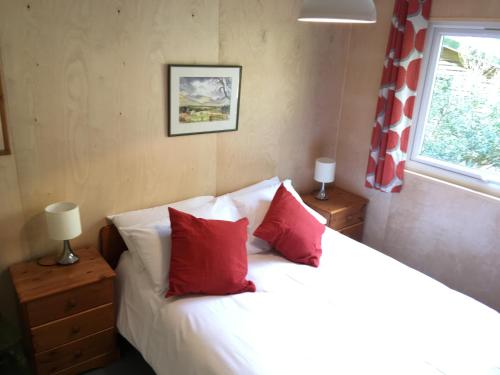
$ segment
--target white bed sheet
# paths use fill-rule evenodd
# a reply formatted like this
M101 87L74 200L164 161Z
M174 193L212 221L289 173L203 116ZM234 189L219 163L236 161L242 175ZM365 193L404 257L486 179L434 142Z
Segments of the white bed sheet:
M249 255L249 278L255 282L258 292L221 297L199 296L166 299L155 293L145 273L136 271L127 252L123 254L118 267L118 329L140 352L158 374L175 375L317 374L452 375L500 375L500 313L372 249L327 228L323 240L324 251L319 269L294 264L272 253Z

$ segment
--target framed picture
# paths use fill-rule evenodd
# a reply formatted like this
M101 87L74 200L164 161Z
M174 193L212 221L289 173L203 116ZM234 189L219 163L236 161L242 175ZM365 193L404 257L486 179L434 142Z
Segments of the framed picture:
M9 140L8 138L6 118L5 105L2 88L2 83L0 79L0 155L6 155L10 154Z
M242 66L212 66L190 65L168 65L169 106L168 115L169 116L168 131L168 136L176 136L219 132L234 131L238 130L239 104Z

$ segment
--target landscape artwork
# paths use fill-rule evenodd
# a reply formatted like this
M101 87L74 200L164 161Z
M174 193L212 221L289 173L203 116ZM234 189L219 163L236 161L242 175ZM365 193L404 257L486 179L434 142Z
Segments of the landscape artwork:
M169 65L169 124L168 135L173 136L232 131L236 131L238 127L238 121L242 66L223 66Z
M183 123L220 121L229 120L231 91L232 81L230 77L180 77L179 112L179 121Z

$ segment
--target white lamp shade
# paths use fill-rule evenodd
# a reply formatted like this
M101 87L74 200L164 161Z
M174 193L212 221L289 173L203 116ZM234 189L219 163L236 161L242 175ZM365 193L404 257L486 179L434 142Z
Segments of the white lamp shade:
M81 234L81 225L79 209L78 205L70 202L60 202L49 205L45 209L46 219L50 238L57 240L69 240L76 237Z
M376 9L372 0L304 0L303 6L298 20L306 22L320 22L343 23L376 23Z
M325 183L330 183L334 181L336 163L333 159L324 157L316 160L315 167L314 179L318 182Z

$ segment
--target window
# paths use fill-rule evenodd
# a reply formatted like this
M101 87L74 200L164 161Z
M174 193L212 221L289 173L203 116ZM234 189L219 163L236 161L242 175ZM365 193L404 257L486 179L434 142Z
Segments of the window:
M497 195L500 193L500 24L433 23L428 30L427 48L417 100L416 122L412 130L411 148L408 160L408 168Z

